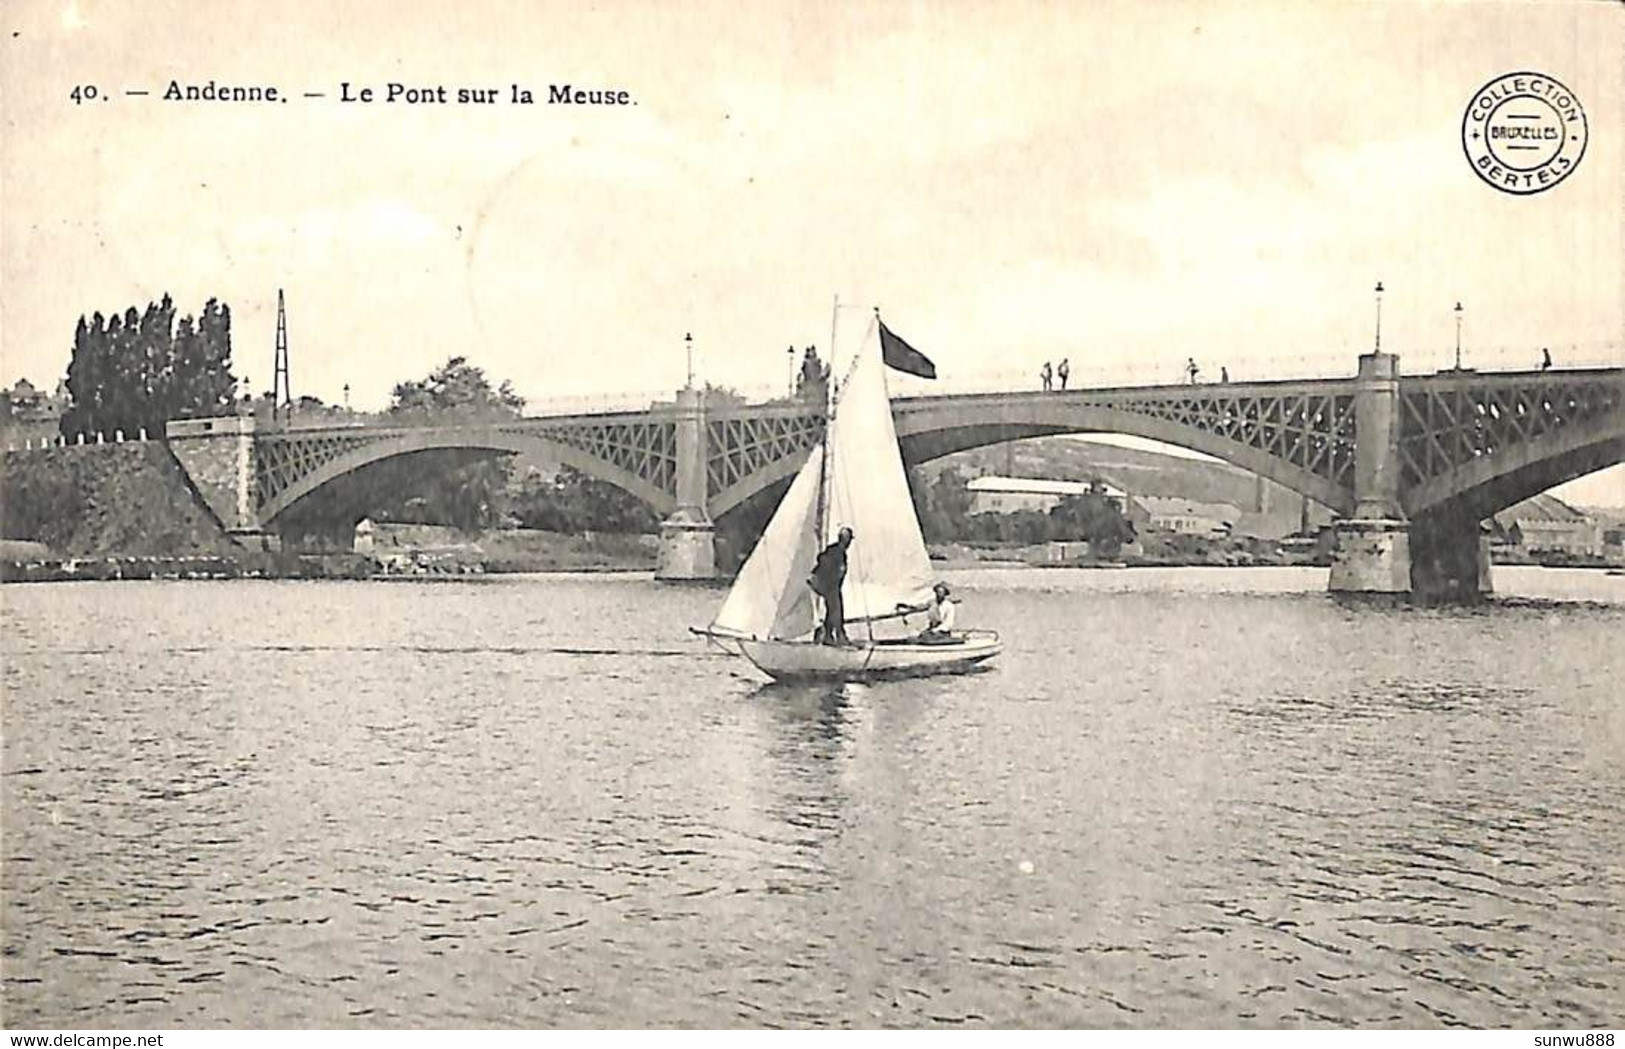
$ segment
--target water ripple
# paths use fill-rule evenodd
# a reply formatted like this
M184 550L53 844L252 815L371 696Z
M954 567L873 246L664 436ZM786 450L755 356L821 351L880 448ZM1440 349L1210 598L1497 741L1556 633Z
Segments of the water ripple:
M990 674L841 690L771 687L681 633L708 616L717 595L622 581L532 579L497 586L207 583L19 588L5 596L1 1005L20 1026L617 1026L906 1027L1591 1026L1615 1020L1625 986L1625 713L1616 699L1622 607L1511 600L1473 611L1366 609L1326 600L1317 577L1164 573L1139 590L1132 573L984 573L962 580L967 615L1005 630L1011 647Z

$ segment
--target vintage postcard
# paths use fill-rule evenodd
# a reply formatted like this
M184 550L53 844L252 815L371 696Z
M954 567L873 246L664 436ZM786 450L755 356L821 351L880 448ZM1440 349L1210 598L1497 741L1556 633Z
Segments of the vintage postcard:
M691 1028L1517 1029L1602 1047L1625 1010L1625 708L1625 8L1608 2L1128 0L430 2L15 0L0 9L0 817L0 1025L19 1031L316 1029Z

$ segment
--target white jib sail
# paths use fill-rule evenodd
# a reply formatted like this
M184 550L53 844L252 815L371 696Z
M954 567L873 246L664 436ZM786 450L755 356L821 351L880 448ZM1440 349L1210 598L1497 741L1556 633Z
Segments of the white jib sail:
M814 625L813 596L806 582L817 554L815 520L824 447L816 446L790 487L737 576L712 627L719 632L757 638L794 639L810 635Z
M849 621L892 616L899 604L917 607L928 603L933 580L931 567L910 494L893 421L879 339L878 317L866 313L843 318L845 331L838 329L837 353L832 354L833 375L842 380L830 433L831 449L826 544L845 526L855 531L843 593L845 618Z

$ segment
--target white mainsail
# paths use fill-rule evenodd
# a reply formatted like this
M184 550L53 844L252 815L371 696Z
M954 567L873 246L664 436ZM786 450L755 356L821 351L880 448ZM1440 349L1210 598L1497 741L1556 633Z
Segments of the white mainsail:
M832 356L835 376L845 369L828 437L831 447L824 543L832 541L842 526L851 527L855 536L843 591L845 617L848 621L892 616L899 604L921 607L929 602L933 580L930 563L910 494L892 417L879 338L879 318L868 312L837 325L837 350Z
M869 314L862 322L849 321L844 331L838 320L836 345L832 356L832 378L839 379L836 406L826 434L828 455L822 443L814 448L740 571L711 629L719 633L762 639L796 640L811 636L817 614L807 579L820 549L833 540L841 527L851 527L855 535L842 592L847 621L893 616L899 604L917 607L929 603L932 580L930 564L910 495L891 414L880 347L878 317ZM821 479L826 510L821 537L817 523ZM830 476L822 477L827 462Z

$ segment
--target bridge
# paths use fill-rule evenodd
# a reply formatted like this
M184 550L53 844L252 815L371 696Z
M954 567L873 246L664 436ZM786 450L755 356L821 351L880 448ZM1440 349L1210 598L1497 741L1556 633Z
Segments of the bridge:
M1332 591L1476 596L1492 586L1480 521L1542 490L1625 460L1625 367L1510 372L1445 371L1423 376L1401 376L1396 354L1361 355L1355 377L1300 380L894 398L894 418L905 461L912 464L987 444L1048 435L1113 433L1148 438L1217 457L1318 501L1338 514L1338 546L1328 582ZM166 437L192 484L227 529L246 543L261 543L302 499L370 464L440 449L487 454L534 452L625 489L663 516L660 577L676 580L713 576L713 522L757 493L793 475L823 432L819 409L802 403L715 406L696 389L683 389L670 404L639 411L508 419L459 425L262 428L249 416L172 422Z

